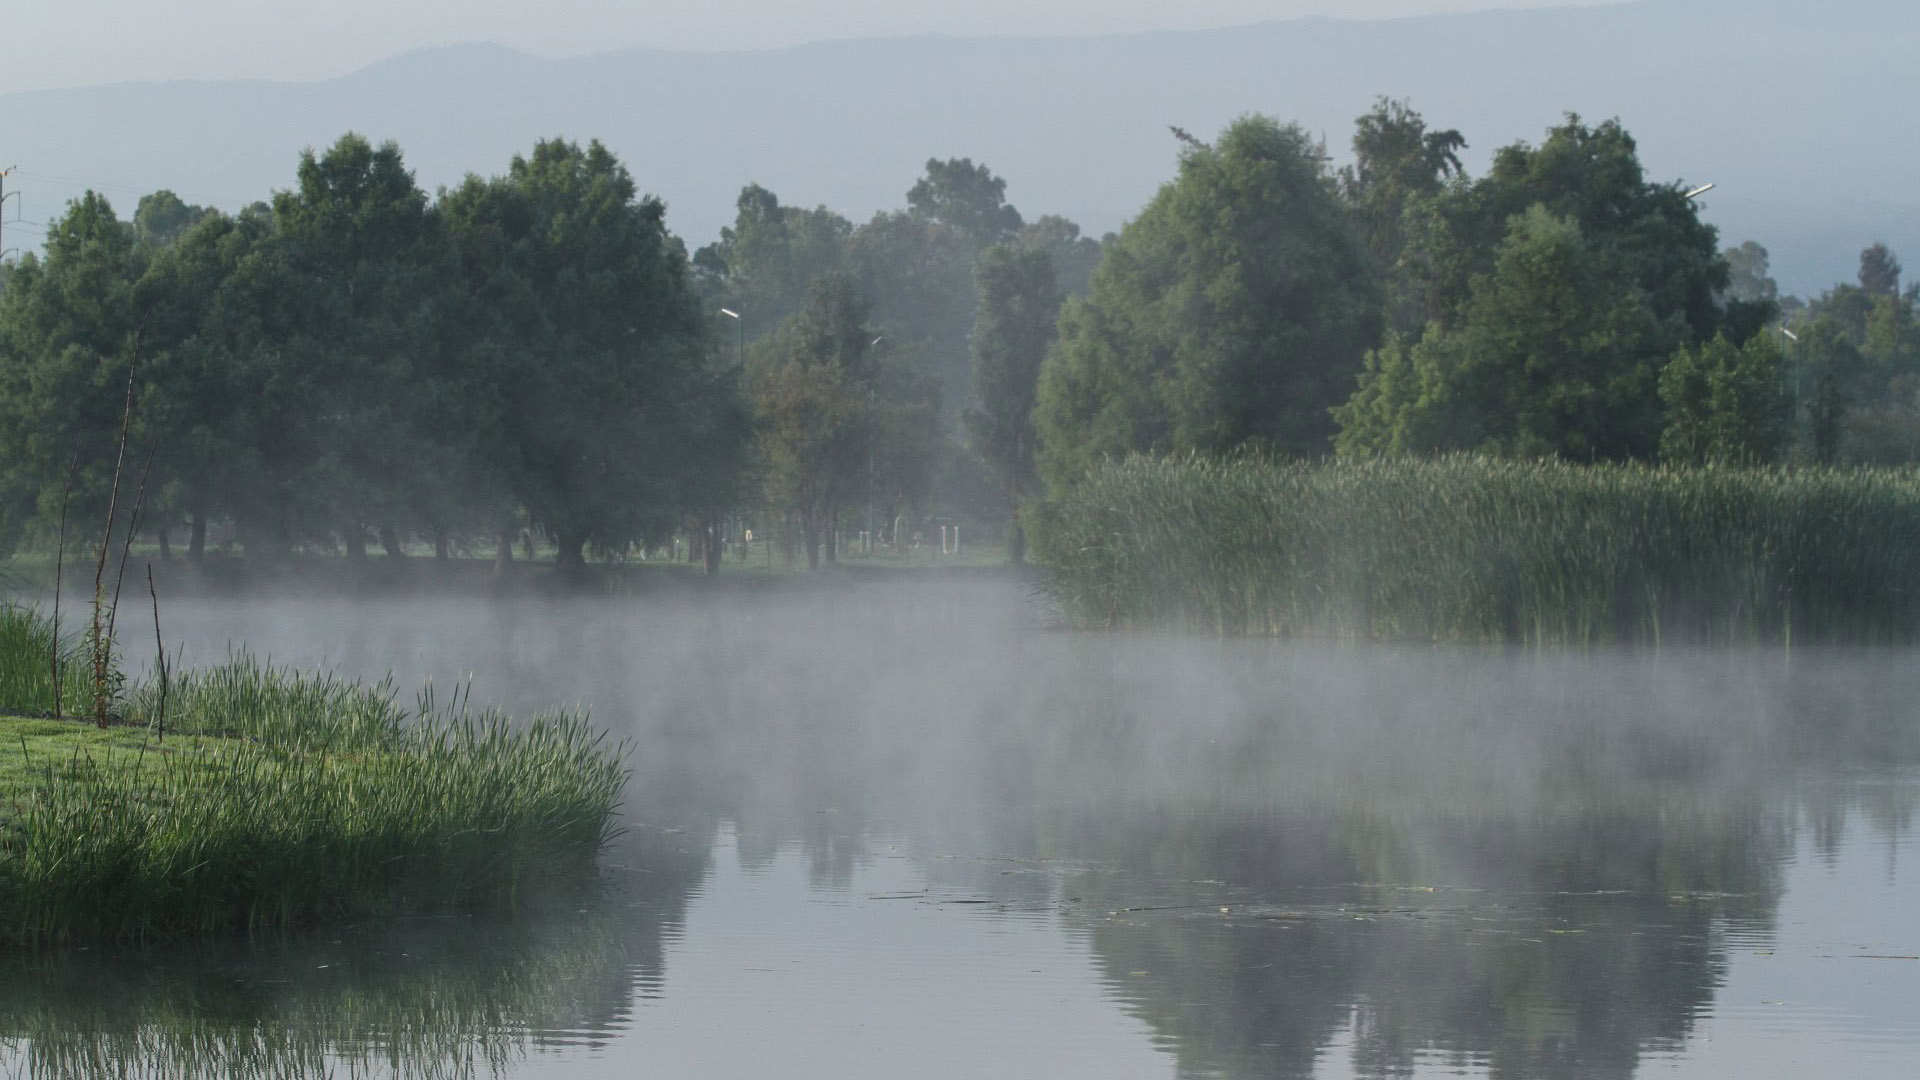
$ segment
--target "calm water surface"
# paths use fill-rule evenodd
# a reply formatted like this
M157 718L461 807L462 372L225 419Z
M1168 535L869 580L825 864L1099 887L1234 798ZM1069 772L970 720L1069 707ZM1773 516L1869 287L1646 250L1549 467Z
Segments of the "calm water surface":
M603 881L562 883L521 914L403 919L290 937L10 960L0 997L0 1056L13 1074L38 1076L1331 1077L1473 1076L1908 1077L1920 1074L1920 892L1912 822L1920 797L1920 668L1912 651L1683 651L1574 654L1079 635L1050 630L1017 585L958 581L622 601L179 601L164 613L189 662L218 659L234 641L288 662L445 685L472 676L474 699L520 710L577 702L633 746L627 831L606 855Z

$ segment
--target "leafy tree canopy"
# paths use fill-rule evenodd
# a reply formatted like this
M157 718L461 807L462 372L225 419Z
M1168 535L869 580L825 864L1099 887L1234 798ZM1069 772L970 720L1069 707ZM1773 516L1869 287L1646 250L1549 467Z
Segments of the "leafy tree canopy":
M1189 145L1181 155L1178 175L1108 247L1085 299L1069 304L1062 316L1060 342L1043 367L1037 412L1043 471L1050 484L1069 483L1101 456L1135 450L1222 450L1252 442L1291 454L1322 454L1333 430L1327 409L1347 396L1361 357L1378 334L1378 293L1321 147L1299 127L1252 115L1231 125L1212 146Z

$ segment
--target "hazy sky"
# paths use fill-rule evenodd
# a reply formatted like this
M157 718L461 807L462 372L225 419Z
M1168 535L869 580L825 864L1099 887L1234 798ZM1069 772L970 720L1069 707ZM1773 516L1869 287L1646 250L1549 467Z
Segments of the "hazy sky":
M10 0L0 1L0 93L131 80L261 78L304 80L336 76L411 48L488 40L542 54L578 54L639 47L697 50L770 48L822 39L923 33L1045 35L1208 27L1315 14L1370 18L1494 8L1562 6L1579 0L960 0L709 0L699 4L610 0Z

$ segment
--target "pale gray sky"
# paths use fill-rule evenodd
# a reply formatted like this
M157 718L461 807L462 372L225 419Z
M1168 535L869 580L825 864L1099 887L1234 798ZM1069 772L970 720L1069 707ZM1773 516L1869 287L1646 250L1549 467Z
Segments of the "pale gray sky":
M538 54L565 55L644 47L695 50L771 48L824 39L927 33L1049 35L1202 28L1313 14L1371 18L1507 7L1564 6L1581 0L959 0L707 0L698 4L617 0L4 0L0 14L0 93L134 80L262 78L299 81L337 76L412 48L470 42L495 42Z

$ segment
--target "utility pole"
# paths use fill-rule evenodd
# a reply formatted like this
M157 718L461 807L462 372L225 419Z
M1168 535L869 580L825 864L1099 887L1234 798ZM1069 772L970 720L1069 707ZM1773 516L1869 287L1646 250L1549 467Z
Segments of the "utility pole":
M5 192L5 179L16 170L18 166L10 166L5 169L0 169L0 259L4 259L4 254L7 250L4 244L4 220L5 200L7 196Z

